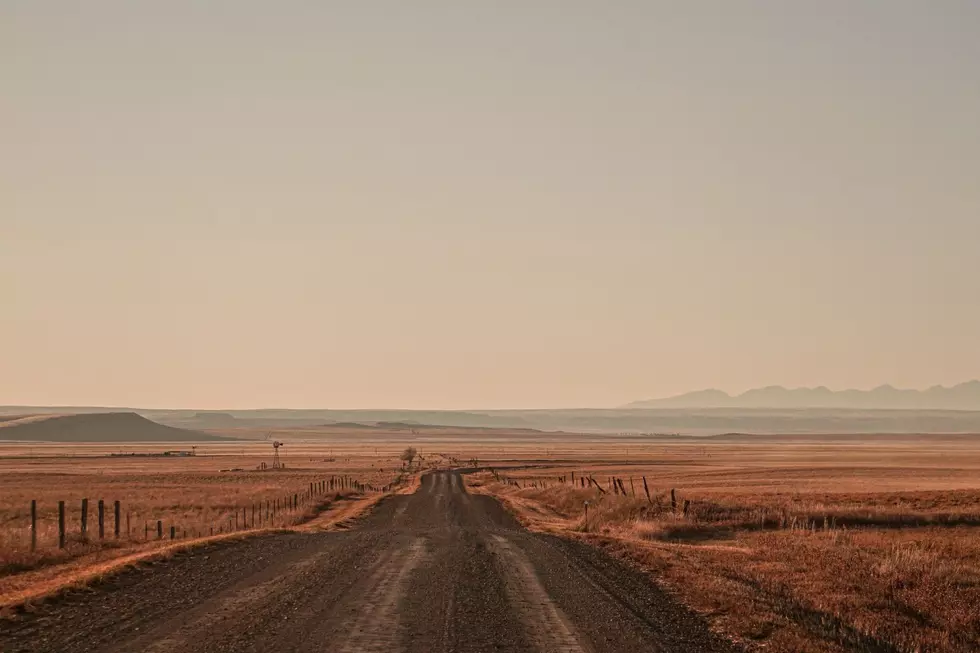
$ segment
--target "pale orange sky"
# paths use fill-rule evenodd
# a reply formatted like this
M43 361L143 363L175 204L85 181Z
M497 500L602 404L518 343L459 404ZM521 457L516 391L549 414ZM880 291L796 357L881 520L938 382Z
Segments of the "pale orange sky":
M767 384L869 387L885 382L914 388L980 377L980 6L972 1L543 2L497 3L420 2L230 3L14 2L0 6L0 144L0 404L69 404L215 408L284 407L454 408L607 406L709 386L734 391Z

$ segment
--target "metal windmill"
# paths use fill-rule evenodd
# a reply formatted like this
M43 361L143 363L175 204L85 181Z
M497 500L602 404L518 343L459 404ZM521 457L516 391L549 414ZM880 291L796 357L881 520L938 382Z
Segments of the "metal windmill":
M284 446L283 442L277 440L272 443L274 448L274 456L272 466L273 469L281 469L283 466L280 459L279 450L280 447Z

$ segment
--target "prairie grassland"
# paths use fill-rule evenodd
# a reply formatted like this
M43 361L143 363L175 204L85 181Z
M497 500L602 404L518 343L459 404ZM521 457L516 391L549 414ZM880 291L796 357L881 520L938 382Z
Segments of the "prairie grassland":
M980 651L980 442L927 437L919 443L817 443L759 446L723 444L662 449L658 458L616 463L602 447L592 452L601 465L564 458L551 466L536 456L532 467L511 466L470 476L471 489L499 496L528 526L586 540L647 569L686 603L707 616L716 628L754 650L803 651ZM581 485L582 476L594 478L596 484ZM617 477L626 493L618 493ZM651 495L647 499L643 476Z
M150 456L178 446L132 445L0 445L0 592L6 577L82 558L97 562L151 547L167 545L172 525L177 540L254 528L288 527L307 520L339 498L350 498L381 490L403 476L397 450L376 453L362 446L337 451L317 446L294 446L282 456L286 469L259 469L262 463L272 464L272 447L267 443L198 446L193 457ZM65 547L59 547L59 503L65 502ZM31 548L31 501L36 501L36 546ZM99 539L98 500L105 502L104 539ZM82 499L88 499L87 533L81 534ZM114 502L120 501L120 538L115 537ZM310 497L310 483L322 483ZM162 522L163 538L158 540L158 521ZM290 508L294 497L300 502L297 509Z
M0 533L21 532L0 542L0 595L34 582L34 576L72 566L92 566L147 547L167 546L152 540L156 518L198 532L223 525L243 507L307 490L310 482L343 475L380 488L401 475L400 452L411 444L425 456L423 465L494 468L468 477L474 491L496 494L530 527L582 539L649 570L684 602L705 615L717 629L757 651L980 651L980 438L963 436L759 437L695 439L412 428L348 432L338 429L279 429L273 436L286 441L283 471L256 471L273 453L268 442L198 445L194 458L108 456L112 453L147 453L178 445L0 445ZM134 539L95 545L72 541L66 551L56 547L57 500L67 501L69 533L78 533L78 504L89 498L89 533L95 528L94 505L100 497L107 501L107 534L110 530L112 501L119 499L135 533ZM24 557L29 501L37 498L45 550L37 558ZM283 515L283 526L309 519L320 506ZM602 489L580 487L583 473L593 478ZM609 479L621 478L626 494L614 494ZM151 541L142 543L145 521L151 523ZM586 522L584 501L591 502Z

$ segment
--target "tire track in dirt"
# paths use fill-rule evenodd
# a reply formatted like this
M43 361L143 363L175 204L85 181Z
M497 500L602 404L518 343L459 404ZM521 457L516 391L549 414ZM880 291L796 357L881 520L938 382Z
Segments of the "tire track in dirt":
M511 603L516 606L526 627L529 640L539 653L591 653L590 649L583 647L580 638L561 610L556 607L540 582L529 560L502 535L492 535L495 545L493 549L501 558L507 579L506 583Z
M128 641L119 653L137 648L148 653L175 653L194 650L195 646L212 629L227 623L247 622L251 615L267 613L282 601L282 596L292 593L305 584L303 576L308 574L324 561L329 554L329 550L322 550L309 557L291 564L286 568L255 575L244 582L221 594L201 609L187 611L180 614L177 619L169 620L145 633L136 639ZM266 581L260 579L270 575L274 576Z
M359 601L359 616L350 622L348 634L337 643L332 644L339 653L381 653L397 650L399 635L398 606L405 593L409 574L418 566L425 554L424 539L418 538L407 547L387 556L369 582L370 589Z

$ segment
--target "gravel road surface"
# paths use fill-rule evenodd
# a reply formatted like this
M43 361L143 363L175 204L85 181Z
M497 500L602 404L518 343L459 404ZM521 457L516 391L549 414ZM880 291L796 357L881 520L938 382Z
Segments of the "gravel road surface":
M201 548L118 574L93 589L74 592L41 606L36 612L0 622L0 652L135 653L413 652L552 652L631 653L655 651L706 653L734 650L711 634L703 622L653 585L646 577L585 544L524 531L494 498L467 494L458 472L428 473L416 494L390 497L345 532L273 534Z

